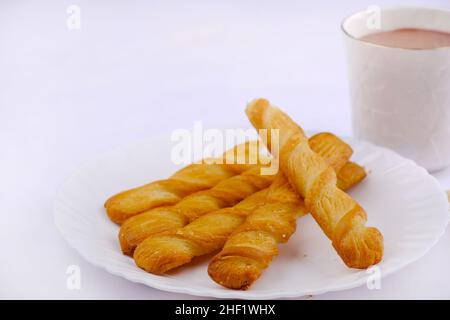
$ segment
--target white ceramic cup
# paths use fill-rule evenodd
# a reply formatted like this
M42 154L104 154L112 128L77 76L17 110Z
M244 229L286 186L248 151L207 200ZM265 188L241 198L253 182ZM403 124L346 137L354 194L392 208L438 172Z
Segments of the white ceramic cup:
M450 11L412 7L401 8L377 9L377 7L357 13L345 19L342 24L349 63L349 81L352 109L352 121L354 136L388 147L413 160L430 171L442 170L450 164L450 47L431 49L407 49L382 46L358 40L367 34L404 28L415 28L450 32Z

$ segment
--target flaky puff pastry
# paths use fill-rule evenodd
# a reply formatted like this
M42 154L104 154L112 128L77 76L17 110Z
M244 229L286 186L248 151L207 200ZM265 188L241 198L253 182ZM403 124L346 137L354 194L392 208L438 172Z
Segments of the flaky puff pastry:
M349 161L337 172L337 187L342 190L350 189L357 181L358 183L366 177L366 173L365 169L356 163Z
M320 155L312 151L304 134L297 124L278 108L271 106L267 100L259 99L249 104L246 111L249 119L256 129L279 129L280 165L282 170L295 190L304 198L306 207L324 232L332 242L334 248L348 267L355 268L366 268L381 261L383 254L383 237L378 229L371 227L366 227L367 215L361 206L347 194L337 187L337 177L335 172ZM274 142L266 141L270 151Z
M272 190L283 190L285 197L283 202L279 202L274 206L262 206L252 212L247 218L244 223L239 226L228 239L220 252L213 257L208 267L208 273L215 282L227 288L239 290L246 290L260 277L264 269L268 267L273 259L278 253L278 245L287 242L295 231L297 217L307 212L302 199L297 199L298 195L290 185L285 177L282 176L268 188ZM349 161L339 172L345 169L345 174L339 175L339 185L346 190L359 183L365 176L363 168ZM351 173L353 168L356 173Z
M274 180L277 175L260 175L261 167L256 166L239 175L223 180L212 188L192 194L184 198L174 206L156 208L132 217L125 221L122 225L119 232L119 239L122 250L124 254L131 255L138 244L148 237L155 234L172 230L182 227L205 214L219 209L233 206L250 195L269 186Z
M220 252L210 262L208 268L208 274L218 284L231 289L245 290L259 278L263 270L268 267L273 258L278 254L278 244L287 242L295 231L297 217L306 213L306 209L302 200L292 188L284 176L280 176L271 186L268 193L270 198L271 192L283 193L284 199L272 205L263 205L252 212L243 223L233 233L226 242Z
M197 163L192 164L180 170L166 180L161 180L150 183L143 186L122 192L112 197L106 201L105 206L107 213L111 220L118 224L122 224L127 219L133 216L157 207L172 205L177 203L186 196L199 191L209 189L216 185L221 181L242 173L258 164L268 162L268 158L264 157L259 154L258 141L252 141L237 146L224 153L221 158L213 159L205 159ZM250 155L251 154L256 157L251 160Z
M162 207L153 209L135 216L127 220L122 226L119 233L119 239L122 250L124 254L131 255L138 244L148 237L155 234L180 228L204 214L223 208L233 206L253 193L269 186L275 180L275 175L260 175L261 169L263 165L253 167L239 175L223 180L211 189L206 190L187 196L174 206ZM336 156L336 152L330 154L329 150L335 148L335 140L341 140L329 133L321 133L311 138L311 145L316 149L328 154L331 162L341 166L345 164L352 153L352 149L346 144L342 142L339 154L345 156ZM270 164L265 160L265 167Z
M220 210L205 215L185 226L175 231L161 235L152 236L143 241L135 250L134 258L137 265L148 272L160 274L190 262L195 257L211 253L221 248L227 239L245 220L247 216L254 217L253 222L259 218L266 217L281 221L278 225L280 232L284 225L294 227L286 231L284 237L290 235L295 229L295 216L300 213L304 213L304 207L297 194L290 187L285 178L281 175L270 187L250 196L233 207ZM351 154L351 150L348 145L335 136L328 133L317 135L310 139L310 145L321 154L338 169L346 165L346 161ZM294 221L287 224L283 224L282 212L284 212L283 217L294 217ZM360 181L358 176L357 180L344 182L343 184L350 186ZM346 177L355 178L353 174ZM330 153L331 148L334 152Z

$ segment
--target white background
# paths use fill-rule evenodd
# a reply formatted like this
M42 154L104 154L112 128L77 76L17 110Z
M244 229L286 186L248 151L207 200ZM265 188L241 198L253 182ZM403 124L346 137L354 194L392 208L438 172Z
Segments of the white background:
M343 17L372 5L423 4L450 9L449 1L338 1L309 1L308 5L298 1L78 1L38 1L0 0L0 174L0 298L115 299L186 299L190 296L167 293L129 282L90 265L68 246L53 224L52 204L57 188L75 168L98 154L156 133L167 132L177 128L191 129L195 120L202 120L205 127L249 127L243 112L246 103L255 97L264 96L283 108L307 129L329 130L339 134L351 135L349 100L346 78L346 61L339 24ZM424 258L382 281L382 290L361 288L318 296L311 299L450 298L450 236L448 232ZM69 265L80 265L82 275L81 290L71 291L66 288L66 270ZM67 8L71 3L81 7L81 30L71 31L66 27ZM450 189L450 169L434 174L446 189Z

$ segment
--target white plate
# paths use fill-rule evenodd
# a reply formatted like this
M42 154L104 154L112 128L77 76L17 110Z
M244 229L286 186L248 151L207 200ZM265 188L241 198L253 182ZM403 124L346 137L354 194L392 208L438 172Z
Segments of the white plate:
M118 227L108 219L103 208L104 199L119 191L168 176L178 168L169 160L171 143L168 136L160 136L121 148L99 158L73 174L60 189L55 202L55 218L57 226L67 240L85 259L115 275L162 290L195 295L223 298L265 299L296 297L317 294L365 285L370 275L367 271L347 268L334 251L329 242L310 215L299 219L297 231L288 243L280 246L280 253L258 281L247 291L234 291L220 287L209 278L206 271L208 259L203 259L169 276L158 276L147 273L136 267L132 259L121 254L117 238ZM423 169L412 162L386 149L353 139L346 139L354 149L353 160L365 166L369 173L367 179L349 193L367 210L369 218L368 224L375 226L383 232L385 243L385 255L379 266L382 278L422 257L437 241L444 232L449 221L449 205L445 194L436 180Z

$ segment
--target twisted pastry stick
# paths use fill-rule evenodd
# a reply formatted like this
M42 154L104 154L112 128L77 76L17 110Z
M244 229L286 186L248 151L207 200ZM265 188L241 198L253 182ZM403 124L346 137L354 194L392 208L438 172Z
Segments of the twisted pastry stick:
M136 246L149 236L182 227L192 221L209 212L232 206L236 204L248 196L260 190L268 187L274 180L277 175L260 175L261 166L256 166L241 174L221 181L213 188L195 193L186 197L173 206L156 208L132 217L125 221L120 229L119 236L119 240L124 254L132 254Z
M263 206L251 213L246 220L233 234L226 242L221 252L214 257L208 266L208 273L215 282L231 289L245 290L259 278L263 270L268 267L273 258L278 254L278 244L287 242L295 230L298 212L290 207L288 203L280 202L276 209ZM364 179L366 175L364 169L355 163L347 162L338 172L338 184L341 190L347 190ZM297 194L285 179L285 193L293 199ZM300 213L307 212L303 205ZM275 183L270 188L274 187Z
M353 162L348 162L340 169L342 170L337 171L337 187L342 190L348 190L353 186L355 181L359 182L363 180L366 176L366 172L365 172L364 168Z
M194 257L204 255L219 249L225 242L234 229L244 222L246 216L261 203L268 201L267 194L267 188L253 194L234 207L221 209L207 214L197 219L185 226L174 231L158 235L150 236L138 245L134 253L134 258L137 265L148 272L159 274L164 273L174 268L190 262Z
M263 206L251 213L243 224L239 226L232 236L228 239L220 253L213 258L208 267L208 273L215 282L231 289L246 290L259 278L263 270L268 267L273 258L278 254L278 244L287 242L294 232L298 215L307 212L302 200L300 211L294 209L289 202L279 202L276 208ZM347 162L338 172L338 185L341 190L347 190L365 178L365 170L354 162ZM284 181L277 182L284 190L287 199L294 199L297 194L283 176ZM273 183L269 189L275 187ZM327 158L322 157L329 162Z
M332 242L334 248L348 267L357 268L366 268L377 263L382 259L383 251L383 238L378 229L371 227L366 227L367 215L357 202L343 191L337 188L337 177L334 171L319 154L312 151L302 130L285 114L277 108L271 106L267 100L259 99L249 104L246 111L249 118L254 127L258 129L279 129L280 145L280 166L291 184L300 195L304 197L306 206L327 236ZM270 141L266 141L270 151L272 146Z
M238 202L257 191L267 187L274 181L275 176L260 176L261 166L255 166L242 174L224 180L211 189L196 193L186 197L174 206L157 208L135 216L127 220L122 226L119 233L119 239L123 253L128 255L132 254L136 246L146 238L152 235L182 227L200 216L209 212L234 205ZM323 153L329 157L334 164L341 167L345 164L353 151L349 146L333 135L329 133L321 133L311 138L311 145L318 150L323 150ZM341 149L339 153L348 156L336 156L329 152L330 149L337 148L332 144L339 144Z
M278 220L280 224L272 226L282 231L284 226L294 226L293 230L287 230L283 237L289 236L295 229L295 218L297 212L305 213L303 203L296 193L292 190L284 176L280 176L269 187L250 196L233 207L212 212L201 217L182 228L166 234L152 236L143 241L136 249L134 255L135 262L138 266L151 273L160 274L190 262L195 257L207 254L221 248L227 239L245 220L247 216L256 217L252 221L261 216ZM309 140L311 147L321 154L338 169L344 165L351 153L351 148L335 136L327 133L317 135ZM358 178L352 181L346 181L344 184L349 186L360 181L359 176L347 175L351 179ZM283 223L283 217L292 217L293 222ZM330 148L338 154L329 153ZM342 154L348 154L341 158ZM251 212L256 209L255 213Z
M191 164L177 172L169 178L165 180L156 181L143 186L122 192L112 197L106 201L105 206L107 213L111 220L118 224L122 224L128 218L156 207L172 205L176 204L183 198L190 194L203 190L209 189L216 185L221 181L241 173L253 167L255 163L263 163L268 160L257 153L253 163L249 159L251 153L256 154L258 145L256 141L252 141L233 148L224 153L223 157L216 159L206 159L198 163ZM231 165L227 159L234 159Z
M278 254L278 244L287 242L296 229L296 220L299 215L307 212L302 200L292 188L283 175L277 182L278 186L273 185L269 189L277 188L284 191L285 199L277 203L273 206L262 206L252 212L243 223L237 229L226 242L221 252L213 258L208 267L208 273L215 282L230 289L236 289L245 290L255 281L259 278L263 270L268 267L273 258Z

